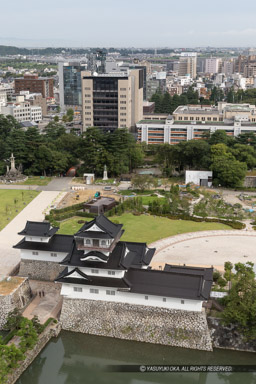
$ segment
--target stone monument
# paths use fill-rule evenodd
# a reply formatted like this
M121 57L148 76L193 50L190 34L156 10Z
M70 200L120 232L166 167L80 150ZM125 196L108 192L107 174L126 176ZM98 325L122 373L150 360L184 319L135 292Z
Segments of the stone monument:
M11 164L11 169L9 165L7 165L7 168L6 175L0 177L0 182L8 183L9 182L21 182L26 180L27 178L27 176L23 175L21 172L21 165L18 170L17 168L16 170L15 163L15 158L12 153L10 158L9 160Z
M105 164L104 168L103 177L103 181L108 180L107 167Z

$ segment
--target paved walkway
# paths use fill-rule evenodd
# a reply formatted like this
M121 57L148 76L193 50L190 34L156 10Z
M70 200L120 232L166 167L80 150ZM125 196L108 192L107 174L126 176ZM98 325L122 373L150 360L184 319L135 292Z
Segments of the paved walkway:
M150 247L156 247L156 252L151 263L152 268L158 268L166 263L193 265L213 266L219 269L223 269L225 261L230 261L233 263L250 261L254 263L256 268L256 231L228 230L208 231L196 232L178 235L160 240L150 244Z
M20 261L20 251L11 247L21 240L21 236L18 235L17 232L21 231L25 226L27 220L36 221L44 221L44 216L43 211L50 206L53 200L60 194L56 191L43 191L21 211L0 233L0 275L7 275L11 273L16 269Z
M34 316L38 316L40 323L43 324L50 317L57 318L62 306L62 296L60 295L61 285L53 282L46 282L42 281L30 280L29 282L34 298L30 304L26 308L23 313L23 316L31 320Z

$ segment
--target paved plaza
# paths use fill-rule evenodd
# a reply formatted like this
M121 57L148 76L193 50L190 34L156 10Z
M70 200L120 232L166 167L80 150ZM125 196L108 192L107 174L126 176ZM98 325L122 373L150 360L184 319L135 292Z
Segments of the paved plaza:
M151 264L153 268L163 267L165 263L173 264L201 266L213 266L220 270L223 270L225 261L230 261L234 264L238 262L244 263L250 261L256 265L256 231L229 230L231 231L209 231L189 233L175 236L154 242L149 246L157 248Z

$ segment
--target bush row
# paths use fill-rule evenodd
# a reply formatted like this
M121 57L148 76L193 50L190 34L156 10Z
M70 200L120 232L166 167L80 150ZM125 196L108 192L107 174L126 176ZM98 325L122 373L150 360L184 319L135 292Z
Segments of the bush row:
M155 214L153 215L159 216L163 216L173 220L179 220L179 219L183 220L187 220L197 222L215 222L225 224L233 228L234 229L241 229L245 228L245 224L238 221L234 221L221 219L215 218L203 218L186 215L182 214L180 215L160 214Z
M79 204L75 204L71 206L59 209L53 209L50 211L50 215L58 215L65 212L76 211L84 208L84 203L77 203Z

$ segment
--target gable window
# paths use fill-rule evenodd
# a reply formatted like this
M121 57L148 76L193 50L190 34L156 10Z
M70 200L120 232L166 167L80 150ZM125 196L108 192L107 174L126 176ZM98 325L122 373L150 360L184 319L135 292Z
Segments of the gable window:
M106 240L102 240L101 243L101 245L106 245Z
M57 257L57 253L51 253L52 258L53 257Z
M145 296L145 300L148 300L148 296Z
M115 275L115 271L108 271L108 275Z
M78 287L73 287L73 291L78 292L82 292L82 288Z
M163 302L166 302L166 298L163 298Z
M32 255L38 255L38 252L34 251L33 250Z
M99 290L97 289L90 289L90 293L97 294L99 293Z
M115 291L111 290L106 290L106 294L109 295L115 295Z
M91 243L90 239L86 239L86 244L91 244Z
M98 274L99 272L99 270L95 269L93 269L92 268L91 273Z
M185 304L185 300L181 300L181 304Z

